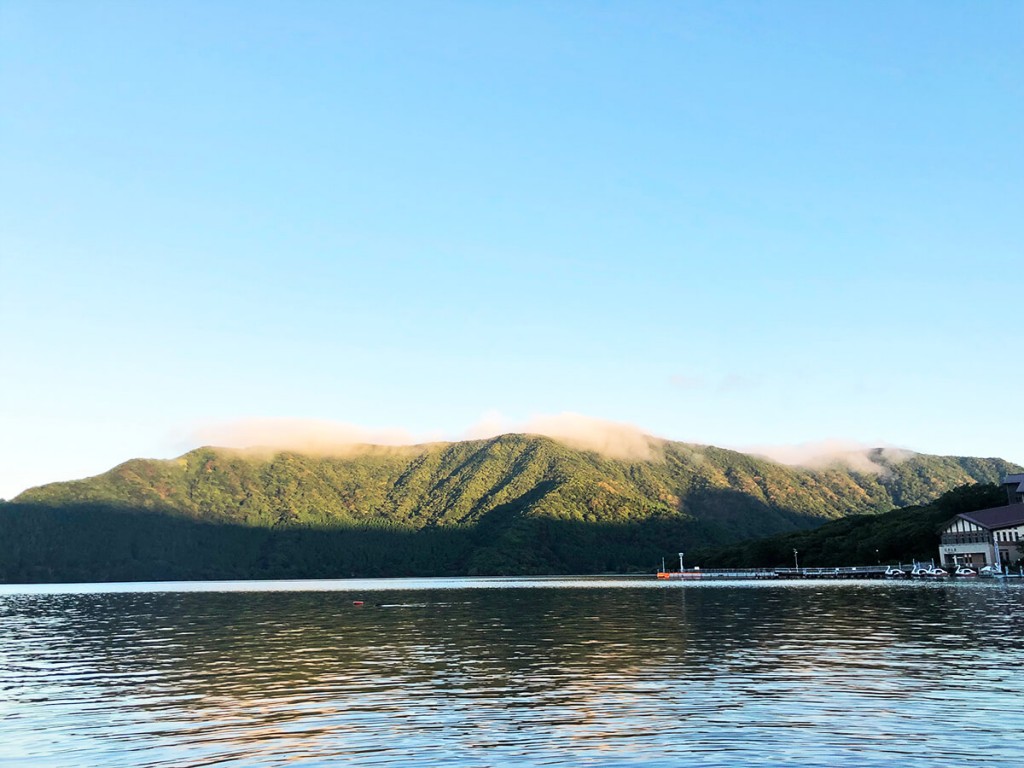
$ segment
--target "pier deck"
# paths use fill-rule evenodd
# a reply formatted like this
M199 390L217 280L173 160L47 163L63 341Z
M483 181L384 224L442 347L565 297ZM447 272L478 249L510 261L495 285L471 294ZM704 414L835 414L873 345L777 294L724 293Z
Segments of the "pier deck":
M689 569L682 571L658 572L658 578L665 580L769 580L792 579L873 579L884 578L888 565L875 566L838 567L828 568L799 568L715 569ZM906 566L907 570L912 566Z
M904 579L919 581L933 581L937 579L952 578L959 580L979 578L984 581L992 580L1019 579L1024 582L1024 566L1019 567L1016 573L1004 568L1004 574L993 576L956 576L952 574L945 576L909 576L911 571L920 566L920 563L891 565L840 567L815 567L791 568L787 567L767 568L695 568L676 571L659 571L656 576L660 580L762 580L817 579L831 580L844 579L877 579L886 578L886 572L894 567L904 572Z

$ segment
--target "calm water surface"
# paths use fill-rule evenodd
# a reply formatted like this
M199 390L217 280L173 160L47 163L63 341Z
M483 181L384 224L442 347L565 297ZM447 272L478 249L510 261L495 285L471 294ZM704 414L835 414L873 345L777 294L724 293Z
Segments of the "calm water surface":
M571 765L1024 766L1024 587L1014 583L918 584L850 582L667 584L648 579L522 579L200 583L0 587L0 762L14 765L81 766L475 765Z

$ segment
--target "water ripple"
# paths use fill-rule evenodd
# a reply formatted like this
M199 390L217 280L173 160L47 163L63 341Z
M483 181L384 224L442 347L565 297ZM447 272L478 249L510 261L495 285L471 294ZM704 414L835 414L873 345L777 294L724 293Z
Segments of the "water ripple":
M252 583L4 588L0 595L0 760L22 765L193 766L364 765L676 765L690 760L706 765L946 766L954 762L1019 767L1019 734L1024 731L1018 672L1024 634L1024 588L997 584L931 585L864 583L666 585L627 579L548 580Z

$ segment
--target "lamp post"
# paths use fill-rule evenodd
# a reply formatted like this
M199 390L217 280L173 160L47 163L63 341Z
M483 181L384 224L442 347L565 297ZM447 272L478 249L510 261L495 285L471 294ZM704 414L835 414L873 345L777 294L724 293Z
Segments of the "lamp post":
M684 563L684 553L680 551L679 555L680 565L680 572L683 572L684 568L683 561Z
M875 549L876 558L876 562L879 566L880 565L880 561L879 550Z
M799 569L798 558L798 553L797 549L793 549L794 560L794 564L796 569Z

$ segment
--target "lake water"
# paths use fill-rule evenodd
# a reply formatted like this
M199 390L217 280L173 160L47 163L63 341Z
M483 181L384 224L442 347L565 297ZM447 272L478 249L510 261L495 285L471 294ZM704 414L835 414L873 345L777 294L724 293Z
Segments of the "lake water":
M652 579L467 579L151 584L0 587L0 764L60 766L496 765L917 766L1024 766L1024 588L1018 583L895 584L879 582L726 583L663 583Z

